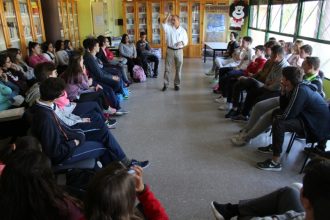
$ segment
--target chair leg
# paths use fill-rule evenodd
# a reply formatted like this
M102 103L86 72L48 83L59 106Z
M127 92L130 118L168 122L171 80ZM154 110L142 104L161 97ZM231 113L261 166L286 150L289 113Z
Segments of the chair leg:
M286 152L288 154L290 152L296 137L296 133L292 133L290 140L288 144L288 146Z
M302 174L306 165L308 160L310 156L311 151L308 151L307 155L306 156L300 171L299 174ZM314 147L315 143L312 143L311 148L312 150Z

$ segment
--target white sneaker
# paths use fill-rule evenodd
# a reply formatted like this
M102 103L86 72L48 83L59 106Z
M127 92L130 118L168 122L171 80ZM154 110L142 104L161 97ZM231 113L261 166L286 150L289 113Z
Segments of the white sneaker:
M230 103L223 103L225 104L221 104L218 108L219 110L228 111L232 108L232 104Z
M227 99L221 96L220 97L214 100L216 102L222 104L226 104Z
M231 141L232 143L237 146L242 146L246 145L249 141L245 135L244 136L242 135L238 135L233 137L232 136Z
M215 75L215 72L212 68L209 72L205 73L207 76Z

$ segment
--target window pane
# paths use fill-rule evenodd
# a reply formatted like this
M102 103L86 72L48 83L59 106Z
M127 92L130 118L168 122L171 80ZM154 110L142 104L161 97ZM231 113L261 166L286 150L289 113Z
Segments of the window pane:
M266 29L267 13L267 7L269 6L265 5L260 5L259 8L258 26L259 29Z
M330 1L324 1L323 14L320 29L320 39L326 40L330 40Z
M282 6L280 5L272 5L271 7L271 11L270 26L270 30L278 32L280 31L281 11Z
M265 36L265 32L252 30L248 30L250 31L250 36L252 37L253 41L252 46L262 45L264 44Z
M326 77L329 78L330 78L330 70L329 72L330 66L330 53L326 53L325 51L330 51L330 44L324 44L311 41L309 41L303 40L304 44L309 44L313 47L313 51L312 56L316 56L320 58L321 62L321 67L320 69L324 72Z
M303 3L302 17L300 27L300 35L308 37L315 38L317 37L317 33L319 22L320 9L321 5L321 1L309 1Z
M293 37L289 37L281 35L269 33L268 37L270 38L271 37L275 37L277 41L282 40L284 40L286 42L293 42Z
M282 28L281 26L282 29L281 32L291 34L293 34L295 29L296 20L298 4L294 3L296 4L284 4L283 7Z
M256 28L257 26L257 15L258 5L253 5L255 6L251 6L250 9L250 27L252 27Z

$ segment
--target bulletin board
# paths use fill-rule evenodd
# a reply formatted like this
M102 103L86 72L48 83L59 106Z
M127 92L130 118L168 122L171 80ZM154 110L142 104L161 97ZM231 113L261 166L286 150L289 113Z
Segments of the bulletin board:
M204 29L204 41L207 42L226 42L227 40L227 36L229 17L229 6L219 5L207 5L205 6Z

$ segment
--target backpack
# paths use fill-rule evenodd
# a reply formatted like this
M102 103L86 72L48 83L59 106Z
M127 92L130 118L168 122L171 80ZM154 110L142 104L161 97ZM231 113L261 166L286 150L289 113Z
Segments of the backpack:
M144 71L142 67L137 65L134 65L133 70L133 80L137 82L142 82L146 81L146 76Z

